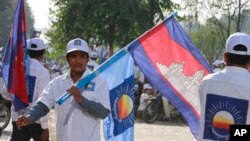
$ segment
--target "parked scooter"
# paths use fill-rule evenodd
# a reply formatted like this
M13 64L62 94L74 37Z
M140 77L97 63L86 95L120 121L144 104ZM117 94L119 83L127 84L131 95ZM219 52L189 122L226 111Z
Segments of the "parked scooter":
M146 107L144 110L143 115L144 121L147 123L152 123L158 119L159 120L166 120L175 122L180 123L184 123L185 121L181 114L175 107L170 104L170 108L169 115L171 116L167 117L165 116L164 107L163 109L162 95L158 94L157 96L150 100L150 102Z
M1 95L0 93L0 132L1 132L7 127L9 123L11 118L11 114L10 109L12 103L11 102L11 101L4 99Z
M152 123L157 119L162 119L162 121L165 117L163 106L162 99L162 95L158 94L158 95L150 99L150 103L148 104L144 110L143 115L144 121L147 123Z

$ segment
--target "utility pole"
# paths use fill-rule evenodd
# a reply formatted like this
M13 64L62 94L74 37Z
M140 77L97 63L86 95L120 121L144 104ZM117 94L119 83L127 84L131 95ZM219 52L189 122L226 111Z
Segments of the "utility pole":
M237 28L236 26L237 30L236 28L237 32L240 32L241 28L241 0L239 0L238 7L239 10L238 13Z

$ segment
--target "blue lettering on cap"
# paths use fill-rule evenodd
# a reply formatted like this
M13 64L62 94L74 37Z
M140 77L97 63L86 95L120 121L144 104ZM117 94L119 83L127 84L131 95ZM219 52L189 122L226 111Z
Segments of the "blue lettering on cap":
M81 46L81 40L75 40L74 43L75 46Z

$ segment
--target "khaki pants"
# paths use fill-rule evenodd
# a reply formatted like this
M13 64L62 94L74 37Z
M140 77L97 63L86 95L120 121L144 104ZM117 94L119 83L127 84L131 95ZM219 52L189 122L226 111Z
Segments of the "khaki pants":
M171 106L168 101L163 95L162 97L163 107L166 118L169 119L170 118L170 114Z

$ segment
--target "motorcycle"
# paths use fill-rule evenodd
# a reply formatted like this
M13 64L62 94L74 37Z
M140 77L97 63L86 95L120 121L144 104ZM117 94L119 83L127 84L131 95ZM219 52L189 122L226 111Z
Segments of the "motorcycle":
M2 132L8 125L10 121L11 117L10 106L11 108L11 101L9 101L5 99L1 96L1 93L0 96L0 132Z
M158 94L157 96L151 99L149 104L146 107L143 112L143 117L145 122L148 123L152 123L156 120L158 119L163 120L167 120L175 122L185 122L185 121L181 114L175 107L170 104L170 116L168 119L165 115L164 108L163 109L162 95Z
M162 101L162 97L163 96L160 95L156 96L150 99L150 102L146 107L143 112L143 117L145 122L148 123L152 123L157 119L162 118L160 119L164 119L165 115L164 114L163 104Z

